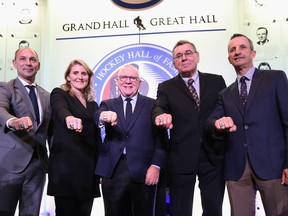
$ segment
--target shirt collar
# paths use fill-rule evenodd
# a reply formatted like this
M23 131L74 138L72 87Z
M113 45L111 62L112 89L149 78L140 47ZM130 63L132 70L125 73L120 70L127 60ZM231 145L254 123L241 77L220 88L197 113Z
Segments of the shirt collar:
M133 101L137 101L138 93L136 94L132 97L130 97ZM126 98L127 98L129 97L124 97L121 93L121 97L124 102Z
M37 87L35 86L37 86L35 82L31 84L28 83L24 80L18 76L19 81L25 86L30 85Z
M255 71L255 67L254 66L252 67L245 73L245 77L250 81L251 81ZM243 77L237 74L237 81L240 82L240 78Z
M187 85L188 80L192 78L194 80L194 84L197 85L198 85L199 81L199 74L198 70L196 70L192 77L182 77L182 78L185 82Z

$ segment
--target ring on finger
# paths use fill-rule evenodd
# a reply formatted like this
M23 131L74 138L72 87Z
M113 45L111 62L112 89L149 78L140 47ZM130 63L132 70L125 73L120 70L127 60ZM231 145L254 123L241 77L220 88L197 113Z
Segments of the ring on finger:
M23 123L22 125L21 123L19 126L20 129L23 129L24 127Z
M103 117L103 119L106 119L107 118L105 114Z
M74 129L74 125L70 124L69 128L70 126L70 129Z
M159 118L159 119L160 124L163 120L162 118Z
M225 123L224 122L220 122L219 124L221 128L225 126Z

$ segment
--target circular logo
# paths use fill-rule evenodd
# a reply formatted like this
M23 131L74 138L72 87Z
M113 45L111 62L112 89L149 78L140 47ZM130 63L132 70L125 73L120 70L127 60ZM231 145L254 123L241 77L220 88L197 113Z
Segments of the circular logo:
M164 0L112 0L115 4L121 7L131 9L140 9L149 7L155 5L159 3Z
M119 93L116 84L116 80L119 69L125 65L132 64L139 68L140 74L142 81L139 91L142 94L156 99L158 84L175 76L179 72L174 68L173 63L172 52L163 47L157 45L144 43L140 43L138 44L133 44L118 48L107 55L93 68L94 76L94 81L97 103L99 103L103 100L118 97Z

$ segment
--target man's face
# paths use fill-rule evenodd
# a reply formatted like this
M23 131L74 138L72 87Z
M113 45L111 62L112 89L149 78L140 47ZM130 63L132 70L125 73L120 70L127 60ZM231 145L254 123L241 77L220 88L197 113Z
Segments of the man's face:
M191 45L192 44L184 44L175 48L173 52L173 63L175 68L180 72L182 77L191 77L193 74L197 69L197 65L199 62L199 53L195 51Z
M119 74L118 72L117 85L119 90L124 97L132 97L137 94L138 91L140 87L141 81L139 77L139 73L137 69L132 66L128 65L129 66L124 66L124 68L120 69Z
M261 29L257 30L257 36L260 42L264 42L267 38L267 33L265 29Z
M35 81L35 77L37 73L40 68L40 63L37 55L32 49L28 48L19 49L14 60L13 61L13 65L14 67L17 71L19 77L20 77L29 83L33 83Z
M253 49L252 51L248 40L248 39L244 37L238 37L231 39L228 45L228 52L229 54L228 59L231 65L232 64L234 67L239 68L249 68L253 66L253 60L256 54L256 53Z

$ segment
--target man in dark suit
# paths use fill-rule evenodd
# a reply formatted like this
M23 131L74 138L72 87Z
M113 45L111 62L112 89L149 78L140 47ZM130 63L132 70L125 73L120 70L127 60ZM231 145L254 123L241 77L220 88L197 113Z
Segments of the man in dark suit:
M47 163L48 159L46 145L46 140L51 111L49 104L49 93L39 86L35 84L35 78L40 66L38 56L36 52L29 48L17 49L13 63L16 70L17 68L18 77L7 83L1 82L0 85L0 176L0 215L5 215L13 216L15 212L18 201L19 201L19 214L24 215L39 216L40 207L43 189L45 181L45 174L47 170ZM34 109L32 101L28 95L34 90L37 96L36 102L38 105L38 110Z
M259 70L253 66L253 60L256 54L251 40L243 34L234 34L231 38L228 45L229 61L234 67L237 74L236 81L220 93L217 102L215 109L208 120L207 127L214 137L219 139L223 138L227 139L227 144L225 154L225 164L224 177L227 182L227 186L231 207L231 214L235 216L251 215L255 215L255 202L257 189L259 190L266 215L281 216L288 215L288 145L288 83L286 75L283 71L275 70Z
M199 54L194 44L188 41L182 40L177 42L173 49L173 62L175 67L179 72L178 76L159 84L158 88L156 106L153 110L153 118L156 125L170 130L170 136L168 154L168 177L170 193L171 210L172 216L191 216L192 213L194 190L197 175L198 176L203 210L203 215L208 216L218 216L222 215L222 206L225 186L222 174L222 149L217 148L216 143L211 143L211 139L203 134L204 124L215 104L218 92L226 87L225 82L222 76L199 72L196 67L199 61ZM194 81L193 86L190 85L193 78Z
M100 146L98 159L96 167L96 174L102 177L102 185L105 213L106 216L130 216L134 215L143 216L154 215L155 195L160 173L160 169L164 167L165 161L165 153L163 140L165 134L154 126L152 122L151 111L155 104L155 100L142 95L138 92L141 82L138 69L133 65L126 65L118 71L117 85L121 95L117 98L102 101L95 117L96 122L105 127L106 131L106 135L104 141Z

